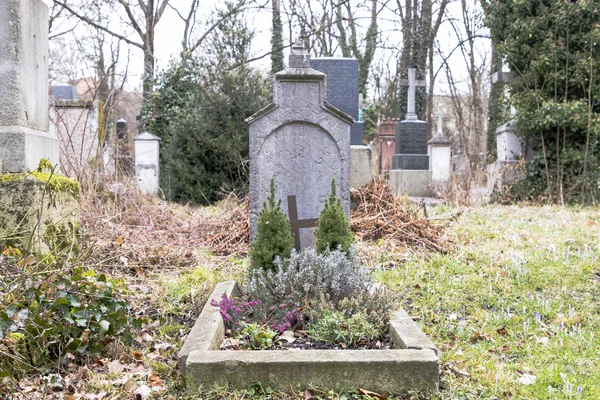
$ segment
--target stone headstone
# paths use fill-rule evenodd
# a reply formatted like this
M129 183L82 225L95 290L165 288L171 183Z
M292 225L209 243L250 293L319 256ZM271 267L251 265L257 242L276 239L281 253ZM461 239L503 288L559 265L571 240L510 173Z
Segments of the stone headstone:
M310 68L310 57L299 40L292 48L288 68L275 74L273 103L246 120L250 125L250 207L251 239L254 238L259 213L269 194L271 178L275 180L276 198L282 201L282 210L289 211L288 196L295 196L297 207L296 219L300 221L313 220L319 216L330 190L331 180L335 179L337 191L347 215L349 215L349 196L350 128L353 122L351 117L328 103L325 88L325 74ZM301 249L315 245L314 228L303 226L299 234Z
M443 114L440 106L438 108L438 123L436 136L428 142L428 149L430 157L430 167L432 174L432 181L440 183L444 183L449 181L451 174L452 165L451 150L451 140L444 136L443 129Z
M409 70L407 108L406 119L397 124L395 141L396 153L393 157L392 165L392 169L397 170L429 170L429 158L427 146L427 127L425 122L417 119L415 111L415 96L416 86L426 84L422 81L417 81L415 78L417 69L411 68Z
M159 190L159 154L160 138L148 132L144 132L134 138L135 166L136 175L138 182L138 186L141 192L147 194L157 194Z
M398 123L396 127L396 134L395 139L396 153L393 157L392 165L392 169L415 170L429 170L429 156L427 150L427 127L425 121L409 121L405 120Z
M327 77L326 83L327 91L327 102L352 117L355 121L352 126L351 131L351 145L363 145L363 124L359 117L359 71L358 60L353 58L331 57L324 57L320 58L315 58L310 60L310 67L324 73Z
M48 132L48 9L42 0L1 0L0 5L0 67L0 172L24 172L34 170L39 164L40 159L46 158L55 166L59 161L59 143L56 136Z

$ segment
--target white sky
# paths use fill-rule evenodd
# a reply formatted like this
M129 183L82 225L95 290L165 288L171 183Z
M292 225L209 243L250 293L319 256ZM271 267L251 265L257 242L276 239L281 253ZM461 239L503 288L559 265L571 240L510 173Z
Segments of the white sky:
M176 57L181 48L183 25L182 21L171 8L167 8L163 17L157 26L155 38L155 53L157 60L157 71L166 68L170 59ZM266 9L259 12L252 10L248 12L246 19L250 28L255 30L255 37L251 51L254 56L264 54L270 50L271 13ZM128 85L130 89L139 89L143 64L142 50L131 46L131 57L128 72ZM379 25L382 36L393 42L400 42L400 33L394 31L394 24L390 21L395 18L390 11L383 11L380 15ZM458 40L449 22L444 22L438 34L438 39L444 52L448 52L455 47ZM463 82L467 79L465 64L459 50L455 51L449 62L456 81ZM223 0L202 0L201 14L208 16L215 7L223 4ZM445 74L443 70L437 75L435 94L448 93ZM447 9L447 18L453 18L458 19L461 15L460 3L452 0ZM374 63L384 60L391 60L391 68L394 62L391 50L378 49L375 55L376 59ZM256 62L252 66L265 71L270 70L270 56ZM181 10L188 9L190 0L171 0L172 5ZM478 47L483 55L489 51L489 40L478 40ZM288 42L285 17L281 16L284 21L284 42ZM140 42L137 34L131 30L130 39ZM437 55L434 63L437 69L442 61ZM470 5L475 7L479 0L470 0ZM259 0L263 3L271 4L269 0ZM51 0L41 0L51 5ZM462 85L463 91L467 87Z

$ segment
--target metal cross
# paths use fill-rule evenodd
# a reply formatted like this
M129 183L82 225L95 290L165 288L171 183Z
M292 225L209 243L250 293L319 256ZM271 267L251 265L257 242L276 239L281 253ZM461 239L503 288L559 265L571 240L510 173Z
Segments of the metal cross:
M403 79L399 81L402 86L408 86L407 109L406 120L416 120L418 119L417 115L415 111L415 104L416 86L426 86L426 80L416 80L416 68L408 68L408 80Z
M299 252L301 251L300 240L300 228L312 228L317 226L317 218L309 219L298 219L298 215L296 197L297 196L291 195L287 197L288 207L288 211L290 222L292 232L294 236L294 245L295 249Z

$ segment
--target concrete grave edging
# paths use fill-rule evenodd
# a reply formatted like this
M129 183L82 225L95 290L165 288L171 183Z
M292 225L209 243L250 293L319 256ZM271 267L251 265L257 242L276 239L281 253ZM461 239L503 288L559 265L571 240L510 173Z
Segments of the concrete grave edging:
M235 280L217 284L196 323L187 338L179 354L179 367L185 378L188 390L194 391L201 387L205 389L215 385L227 384L229 388L245 389L254 381L260 381L263 386L277 390L288 391L290 387L301 388L315 387L348 391L355 391L360 388L382 393L405 394L409 392L431 393L438 390L439 378L439 361L437 349L405 311L401 309L393 313L390 319L390 335L394 350L306 350L222 351L219 347L224 337L225 329L218 308L210 305L212 299L218 301L225 292L228 296L240 294Z

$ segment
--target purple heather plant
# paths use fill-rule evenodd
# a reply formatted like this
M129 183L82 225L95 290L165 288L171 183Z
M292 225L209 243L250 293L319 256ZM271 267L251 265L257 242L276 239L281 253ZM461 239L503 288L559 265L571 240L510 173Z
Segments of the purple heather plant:
M287 302L271 306L264 304L259 300L244 301L234 298L230 298L225 294L223 294L220 301L211 300L211 305L219 308L220 315L222 316L226 329L230 329L233 335L244 328L242 323L248 324L256 322L259 323L266 323L272 330L276 331L280 334L288 330L300 325L304 322L304 316L295 306L291 299ZM261 316L265 316L267 321L261 320ZM268 311L264 309L268 307Z
M254 309L262 303L258 300L254 300L245 302L234 298L229 298L224 292L219 303L214 300L211 301L211 305L219 308L220 315L222 316L226 329L231 329L233 333L242 328L239 323L242 322L249 323Z

